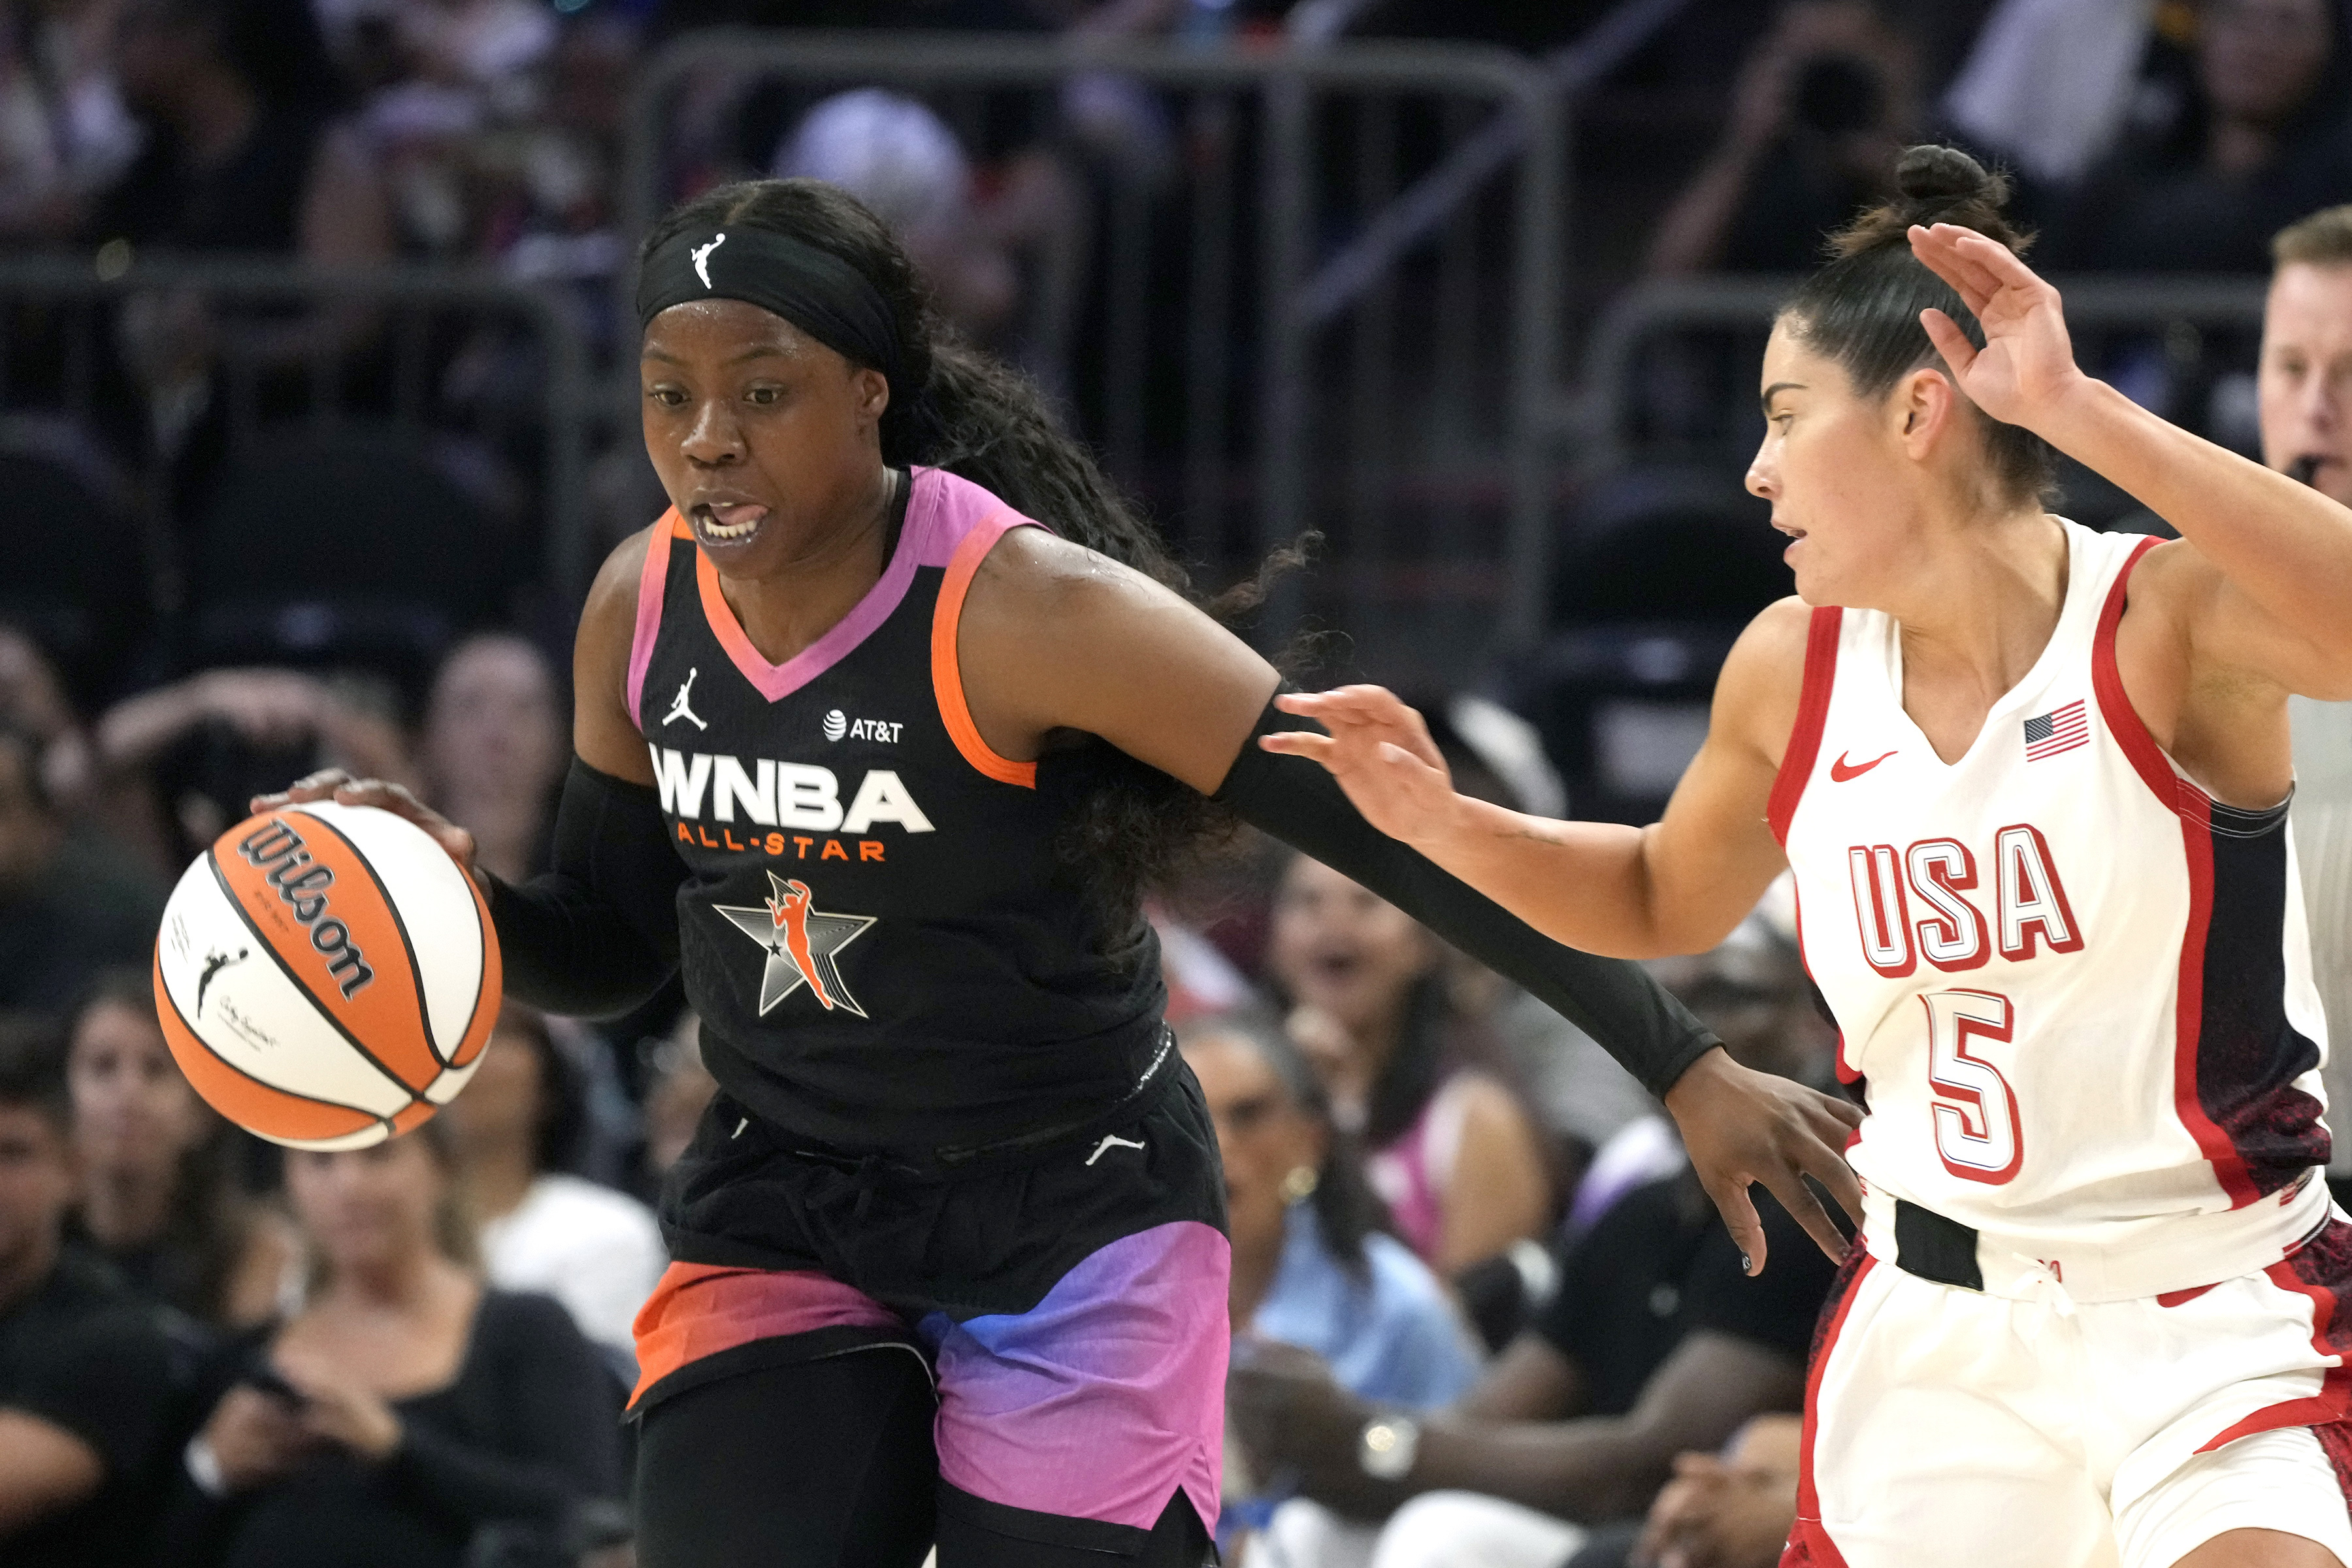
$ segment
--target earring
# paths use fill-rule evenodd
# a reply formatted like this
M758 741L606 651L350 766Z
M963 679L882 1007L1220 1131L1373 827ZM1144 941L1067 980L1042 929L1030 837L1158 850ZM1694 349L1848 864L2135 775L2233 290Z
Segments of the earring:
M1293 1168L1285 1175L1280 1186L1280 1194L1286 1204L1296 1204L1312 1196L1319 1184L1319 1173L1312 1165L1301 1164Z

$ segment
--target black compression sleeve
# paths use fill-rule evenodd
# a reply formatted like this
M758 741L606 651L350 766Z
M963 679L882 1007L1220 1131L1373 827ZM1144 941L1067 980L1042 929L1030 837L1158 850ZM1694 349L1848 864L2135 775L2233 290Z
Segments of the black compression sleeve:
M656 789L601 773L575 756L566 779L557 816L553 869L517 887L483 874L501 951L507 994L548 1013L591 1017L617 1016L644 1003L677 965L676 895L687 869L669 841Z
M1215 795L1255 826L1343 873L1404 910L1465 952L1512 980L1593 1037L1653 1093L1662 1096L1696 1058L1719 1042L1636 963L1586 954L1546 937L1418 852L1380 832L1361 815L1326 769L1310 760L1265 752L1257 737L1271 731L1313 729L1312 721L1282 712L1269 703Z

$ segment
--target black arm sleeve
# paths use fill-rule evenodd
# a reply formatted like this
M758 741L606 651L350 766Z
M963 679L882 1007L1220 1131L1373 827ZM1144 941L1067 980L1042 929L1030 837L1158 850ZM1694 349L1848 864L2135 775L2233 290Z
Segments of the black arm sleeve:
M1326 768L1310 760L1265 752L1257 737L1276 730L1314 729L1312 721L1282 712L1269 703L1215 795L1253 825L1352 879L1412 915L1462 952L1514 981L1591 1035L1654 1094L1662 1096L1696 1058L1719 1042L1644 971L1632 963L1592 956L1552 941L1412 848L1382 834L1360 814Z
M688 872L668 837L656 791L600 772L574 756L564 784L557 818L552 870L517 887L482 872L500 947L507 994L547 1013L586 1017L617 1016L644 1003L665 983L677 963L676 895Z

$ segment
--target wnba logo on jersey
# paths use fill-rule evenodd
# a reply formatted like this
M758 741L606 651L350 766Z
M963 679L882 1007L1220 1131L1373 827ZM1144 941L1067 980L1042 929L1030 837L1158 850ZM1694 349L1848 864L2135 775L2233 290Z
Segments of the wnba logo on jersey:
M1923 839L1900 851L1887 844L1849 847L1847 855L1863 957L1882 976L1897 979L1913 973L1920 957L1945 973L1974 970L1988 963L1993 950L1991 924L1997 922L2000 956L2017 963L2032 958L2039 941L2054 952L2078 952L2084 943L2047 842L2038 828L2021 824L1999 829L1994 845L1994 922L1967 896L1979 888L1978 862L1969 847L1950 837Z
M734 756L681 752L650 745L661 810L681 821L701 819L707 796L712 820L724 824L742 821L765 826L858 834L883 824L895 824L908 833L932 833L934 826L894 770L867 770L845 808L838 774L827 767L755 758L749 768Z
M843 1011L862 1018L867 1016L845 985L837 969L836 955L877 922L876 917L817 911L811 889L801 880L783 879L768 872L771 893L763 908L713 905L714 910L761 947L766 953L757 1012L761 1017L804 985L826 1012Z

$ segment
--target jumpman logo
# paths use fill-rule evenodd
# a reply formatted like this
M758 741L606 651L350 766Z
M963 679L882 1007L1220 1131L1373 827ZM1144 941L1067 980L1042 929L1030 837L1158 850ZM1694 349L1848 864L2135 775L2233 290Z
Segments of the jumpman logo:
M842 980L835 955L877 922L876 917L824 912L815 909L811 889L797 879L788 880L768 872L772 891L762 907L713 906L716 912L759 944L765 952L758 1012L763 1016L804 984L825 1011L867 1016Z
M1144 1142L1129 1140L1107 1134L1084 1163L1090 1167L1106 1152L1114 1146L1134 1149L1139 1151L1145 1150L1147 1146Z
M698 673L698 667L689 670L689 675L680 687L663 721L665 725L674 722L682 718L694 724L699 730L707 730L707 724L690 709L689 699L690 689Z
M201 1017L206 992L217 973L224 968L245 960L249 956L249 949L240 948L232 955L215 950L209 952L199 983L197 994L196 1015Z
M708 262L711 253L724 242L726 236L720 231L709 243L691 249L692 261L698 277L708 289L714 287L708 268Z

